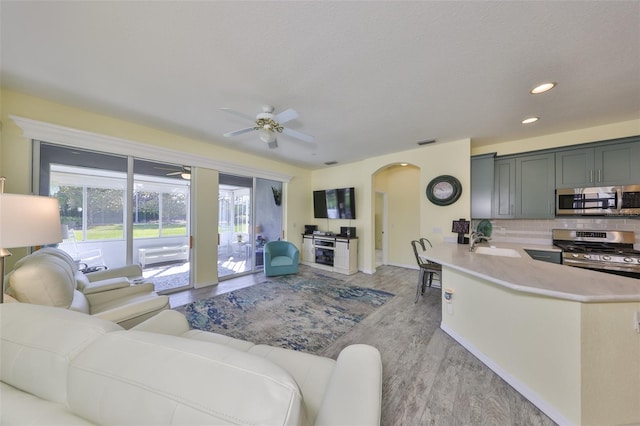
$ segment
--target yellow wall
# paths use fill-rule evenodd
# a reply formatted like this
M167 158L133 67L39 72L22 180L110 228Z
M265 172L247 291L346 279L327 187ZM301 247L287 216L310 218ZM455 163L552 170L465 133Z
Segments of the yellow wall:
M384 192L404 198L407 191L413 192L414 202L409 208L418 210L416 223L403 223L403 232L390 239L389 251L395 265L411 265L415 263L407 240L407 235L428 237L434 244L456 236L450 232L452 220L470 217L470 180L469 155L496 151L500 155L640 134L640 120L631 121L488 146L472 148L470 139L435 144L328 168L312 171L227 148L215 146L210 142L191 138L51 102L4 89L0 94L1 123L0 144L0 174L7 177L6 192L29 193L31 174L31 146L8 115L14 115L63 126L173 149L178 149L202 157L294 176L284 191L284 237L300 246L304 224L318 224L320 229L338 232L341 226L356 226L359 239L359 269L369 273L375 271L375 194L374 175L391 165L405 162L415 166L420 171L415 186L396 178ZM312 189L351 187L356 187L356 200L357 220L313 220ZM431 179L442 174L453 175L461 181L464 190L460 200L451 206L435 206L428 201L425 195L426 186ZM397 220L405 214L406 205L389 201L388 221ZM7 262L9 267L24 252L13 250L15 256Z
M5 192L12 193L31 193L31 142L22 136L22 131L8 116L13 115L71 128L176 150L202 157L281 174L294 176L287 188L286 193L287 201L285 215L285 237L300 234L303 230L301 226L312 215L310 199L310 172L304 169L242 152L212 145L209 141L193 139L87 111L74 108L4 89L0 94L1 123L0 158L0 175L7 177ZM14 262L26 254L26 249L12 249L14 256L7 259L7 269L12 268ZM294 237L293 242L300 245L299 239Z
M495 152L499 155L505 155L559 147L619 138L640 135L640 119L580 129L537 137L510 141L502 143L482 146L472 147L472 155L477 155Z
M387 220L387 228L388 247L394 247L394 250L388 250L387 257L388 264L400 266L408 266L416 267L413 251L409 244L410 241L419 238L415 225L420 222L419 213L420 201L418 195L420 188L420 169L411 165L404 167L397 166L385 169L375 174L374 181L374 191L387 192L387 204L389 213ZM407 260L413 261L409 266Z
M413 199L412 205L388 202L388 223L398 223L399 219L404 216L407 209L417 209L418 223L402 223L400 230L396 235L391 228L387 230L389 242L388 252L389 256L396 256L397 264L408 265L416 265L410 245L410 240L420 236L428 238L435 244L443 241L445 237L456 237L450 232L453 219L470 218L470 139L424 146L414 149L371 158L358 162L312 171L312 189L323 189L347 187L356 187L357 220L313 220L311 214L309 223L317 224L320 229L339 233L340 226L356 226L359 238L359 269L368 272L375 272L375 175L392 165L407 163L416 167L419 172L415 176L416 181L409 187L402 177L386 180L386 192L397 197ZM452 175L459 179L463 188L463 194L457 202L450 206L435 206L426 199L426 188L430 180L442 174Z

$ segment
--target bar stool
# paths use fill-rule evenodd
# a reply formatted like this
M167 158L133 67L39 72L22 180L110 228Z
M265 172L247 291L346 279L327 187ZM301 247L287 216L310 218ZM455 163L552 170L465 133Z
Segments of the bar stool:
M432 247L430 241L426 238L421 238L418 240L412 240L411 243L417 263L420 269L420 273L414 303L417 303L419 296L423 294L427 286L432 287L433 277L436 273L440 278L442 269L441 265L427 260L420 257L420 253L424 252L427 246ZM421 250L419 254L419 248Z

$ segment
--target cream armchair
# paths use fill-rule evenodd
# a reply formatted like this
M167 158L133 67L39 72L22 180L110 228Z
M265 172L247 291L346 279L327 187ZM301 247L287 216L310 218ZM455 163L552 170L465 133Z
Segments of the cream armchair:
M78 271L76 263L64 251L54 248L44 248L17 261L14 268L6 277L7 288L5 301L27 303L58 307L93 315L116 323L125 328L129 328L147 319L170 306L168 296L160 296L156 294L152 283L130 284L134 280L142 277L142 272L139 266L133 265L86 274Z

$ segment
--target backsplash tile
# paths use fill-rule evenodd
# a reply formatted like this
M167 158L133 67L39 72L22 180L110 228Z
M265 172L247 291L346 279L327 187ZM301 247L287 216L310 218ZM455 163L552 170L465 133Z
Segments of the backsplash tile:
M578 229L611 230L619 230L634 231L636 240L634 247L640 250L640 217L636 218L612 218L604 217L598 218L576 217L574 218L565 218L530 220L502 220L494 219L490 220L493 229L492 236L492 241L497 242L524 243L550 245L552 241L551 231L555 228ZM472 229L475 229L479 221L474 219L472 222Z

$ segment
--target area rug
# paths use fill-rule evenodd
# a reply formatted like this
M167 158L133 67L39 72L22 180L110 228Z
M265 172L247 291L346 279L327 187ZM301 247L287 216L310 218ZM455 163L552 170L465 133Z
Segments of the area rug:
M191 303L175 309L185 314L192 328L218 333L259 344L263 344L314 353L319 351L344 334L393 297L393 294L379 290L348 285L341 281L319 274L302 274L271 278L250 287Z

